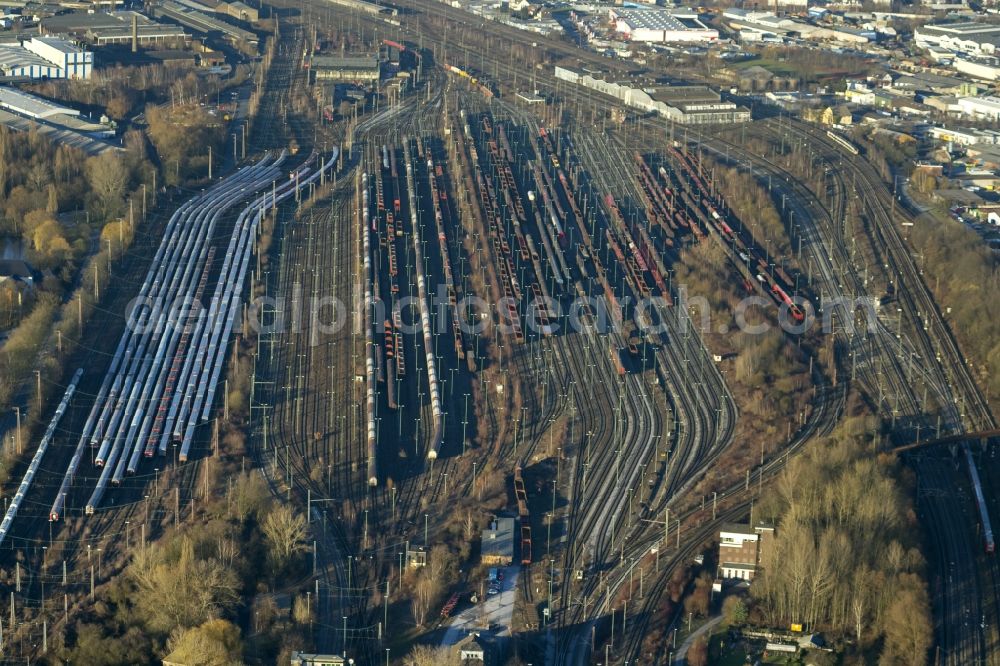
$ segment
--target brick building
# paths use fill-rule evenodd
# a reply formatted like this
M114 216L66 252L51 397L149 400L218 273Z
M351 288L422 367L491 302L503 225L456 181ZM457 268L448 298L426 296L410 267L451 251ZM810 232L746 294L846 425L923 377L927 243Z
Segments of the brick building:
M719 565L721 578L728 579L753 580L762 559L762 554L770 548L774 538L774 526L759 524L753 527L748 524L726 524L719 531Z

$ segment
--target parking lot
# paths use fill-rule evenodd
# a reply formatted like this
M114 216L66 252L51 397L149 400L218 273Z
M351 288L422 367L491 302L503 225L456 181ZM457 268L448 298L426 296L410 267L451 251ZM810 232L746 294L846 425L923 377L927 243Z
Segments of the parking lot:
M485 600L481 599L475 604L455 616L447 628L442 642L442 646L451 646L458 642L472 630L479 628L488 627L495 636L502 637L510 636L510 628L517 591L517 586L521 567L514 565L499 569L504 579L496 584L499 591L494 594L487 594Z

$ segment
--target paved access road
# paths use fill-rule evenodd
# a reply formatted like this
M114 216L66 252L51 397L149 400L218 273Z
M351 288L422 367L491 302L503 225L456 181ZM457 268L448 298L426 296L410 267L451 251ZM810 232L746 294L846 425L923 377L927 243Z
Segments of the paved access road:
M686 656L688 651L695 641L701 636L712 631L724 618L720 615L710 619L704 624L693 632L686 638L677 651L673 661L674 666L684 666L686 663Z
M498 584L501 589L500 593L486 596L485 601L474 605L457 614L447 628L442 642L442 646L452 646L466 636L469 630L478 627L499 625L500 629L496 632L496 636L507 637L511 635L510 628L517 595L520 566L514 565L502 569L505 579Z

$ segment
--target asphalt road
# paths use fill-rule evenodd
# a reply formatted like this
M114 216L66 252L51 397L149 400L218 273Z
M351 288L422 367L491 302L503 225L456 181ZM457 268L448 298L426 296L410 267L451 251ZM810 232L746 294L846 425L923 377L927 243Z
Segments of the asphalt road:
M490 595L455 615L447 627L441 643L442 646L454 645L468 634L470 630L485 627L491 628L493 635L503 638L511 637L511 623L519 588L518 584L521 573L520 566L513 565L500 569L504 574L504 579L498 586L502 589L498 594Z
M674 666L684 666L687 662L687 653L696 640L707 633L709 633L722 622L723 617L721 615L711 618L688 636L682 643L674 656L673 661Z

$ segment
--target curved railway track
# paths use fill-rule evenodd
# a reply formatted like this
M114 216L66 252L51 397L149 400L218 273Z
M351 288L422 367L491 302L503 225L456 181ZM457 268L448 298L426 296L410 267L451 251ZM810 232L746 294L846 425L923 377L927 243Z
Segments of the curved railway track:
M899 288L901 311L912 323L909 331L903 331L898 322L894 332L887 321L876 321L875 330L851 336L852 373L866 388L873 401L896 427L911 437L919 437L920 428L952 431L964 428L948 370L941 365L941 353L932 340L927 313L937 312L924 303L922 311L916 300L924 285L910 293L909 283L920 278L915 269L905 273L906 288ZM915 464L931 490L922 494L921 503L931 519L940 566L939 581L962 579L966 585L935 585L936 604L943 621L938 632L943 663L983 663L989 653L988 640L969 617L995 617L995 604L986 615L979 608L975 548L965 521L944 518L964 515L958 496L948 490L950 474L928 460L916 459ZM893 208L884 201L885 189L868 168L859 170L863 177L848 184L840 164L846 157L833 142L811 130L796 129L797 135L827 149L815 157L825 162L835 181L835 201L843 200L845 193L860 189L867 214L873 219L868 227L873 243L899 280L904 273L897 263L900 247L892 254L885 234L898 237L886 210ZM829 296L845 293L866 294L866 287L843 234L847 227L832 222L837 218L827 210L826 224L815 224L801 232L807 244L821 248L812 254ZM792 180L780 166L758 157L753 162L784 186ZM927 394L937 402L938 422L928 419ZM986 561L986 584L995 588L995 563ZM799 220L824 220L823 216L797 215ZM739 155L739 146L728 144L727 151ZM801 183L794 183L800 191L805 189ZM937 339L952 340L948 335Z
M867 377L867 381L871 384L874 377L874 384L884 384L888 385L890 394L898 395L903 391L908 379L912 379L914 371L913 369L903 372L896 371L889 373L882 373L888 375L879 379L879 370L870 368L863 369L854 371L859 375L861 375L863 380ZM867 354L884 353L884 348L890 346L890 341L888 337L893 334L891 330L887 329L878 334L881 340L866 340L863 338L857 342L852 342L852 346L856 346L855 355L863 352ZM490 61L488 57L481 62L483 70L488 70ZM589 374L594 372L591 365L588 367L584 361L584 372ZM534 440L539 436L537 422L533 427ZM828 398L824 398L821 394L819 398L819 404L826 405ZM498 72L501 64L499 59L494 59L493 62ZM878 402L888 404L888 397L883 396L884 400L879 398ZM504 69L509 71L512 66L508 63L503 63ZM464 20L463 17L455 16L455 21ZM434 485L440 489L440 480ZM793 190L796 188L789 184L788 189ZM927 384L931 379L925 377L924 380ZM550 343L547 341L540 344L545 345ZM526 365L532 365L530 359ZM685 363L682 367L686 367L689 364ZM519 360L515 363L525 363ZM523 41L524 35L519 36ZM575 389L571 389L574 394L576 393ZM897 398L897 405L901 402ZM894 350L898 353L898 348ZM923 373L918 371L918 375ZM675 455L674 460L678 459ZM436 10L427 10L436 12Z

